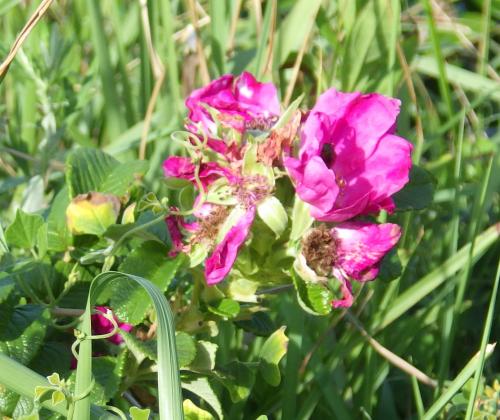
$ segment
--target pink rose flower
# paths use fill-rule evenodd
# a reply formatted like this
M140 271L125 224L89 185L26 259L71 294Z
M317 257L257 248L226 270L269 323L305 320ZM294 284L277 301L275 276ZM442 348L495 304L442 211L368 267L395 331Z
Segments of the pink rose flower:
M113 324L100 313L96 313L91 315L92 330L94 334L98 335L110 333L114 329ZM118 326L122 331L129 332L131 331L133 327L131 324L125 323L120 322L116 316L114 318ZM117 345L122 343L123 339L119 333L118 333L106 339L109 341ZM105 313L108 309L107 307L97 306L96 309L100 311Z
M202 88L193 91L186 101L186 105L189 110L188 117L190 121L187 128L196 133L198 122L210 134L214 135L217 131L217 126L206 106L207 105L220 113L219 118L221 123L242 133L248 124L256 121L264 122L278 116L280 112L280 106L275 86L271 83L261 83L256 80L253 75L244 71L237 79L231 74L224 75ZM218 148L223 147L219 143Z
M321 95L307 119L302 130L300 150L297 158L290 157L285 159L285 166L295 184L297 193L302 200L310 204L312 217L321 221L341 222L359 215L375 213L383 209L392 212L395 206L391 196L402 188L408 182L411 165L411 155L412 145L404 139L394 135L396 120L399 110L400 101L377 94L344 93L331 89Z
M205 277L208 285L213 285L222 281L230 271L237 257L238 251L246 239L255 216L255 207L250 207L227 233L221 242L217 244L211 256L205 261Z
M341 307L351 307L353 300L351 280L362 282L374 280L378 274L380 261L397 243L401 234L399 226L391 223L379 224L364 222L346 222L329 229L324 226L311 230L304 240L302 246L302 253L308 266L319 275L333 275L341 284L342 299L333 301L332 305L336 308Z

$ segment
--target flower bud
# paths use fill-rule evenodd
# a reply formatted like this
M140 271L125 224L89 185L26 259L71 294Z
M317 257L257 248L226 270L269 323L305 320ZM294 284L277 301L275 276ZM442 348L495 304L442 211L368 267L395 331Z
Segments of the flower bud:
M259 216L265 223L276 235L276 236L280 236L285 230L288 224L288 217L286 211L281 203L277 198L273 196L269 196L262 201L257 207L257 211Z

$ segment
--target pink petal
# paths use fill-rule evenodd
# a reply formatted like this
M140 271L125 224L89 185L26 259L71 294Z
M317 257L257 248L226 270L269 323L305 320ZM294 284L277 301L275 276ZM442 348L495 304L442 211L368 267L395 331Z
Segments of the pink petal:
M333 207L339 191L338 187L335 180L335 174L332 169L328 169L323 161L318 155L309 160L299 168L297 168L297 162L291 158L285 160L285 165L292 173L298 169L296 179L297 184L296 189L297 193L302 200L309 203L314 203L314 207L323 212L327 212Z
M202 128L206 128L207 134L216 135L217 127L206 107L207 105L219 112L220 122L241 132L245 130L245 121L262 118L266 119L280 114L280 107L276 89L272 83L259 83L249 72L245 72L235 80L233 75L224 75L203 88L193 91L186 101L186 105L189 110L189 121L186 127L193 132L198 132L197 123L201 124Z
M205 277L208 285L213 285L221 282L230 271L236 259L237 255L239 249L246 239L255 216L255 207L251 207L247 211L228 232L221 242L215 248L211 256L205 262Z
M388 251L390 251L399 240L401 233L398 225L389 223L383 224L376 224L365 222L346 222L338 225L332 229L332 233L337 240L337 258L336 267L344 272L347 276L360 281L364 281L373 280L378 273L378 264Z
M174 256L181 252L183 248L183 240L182 242L183 237L181 232L179 228L179 222L177 216L166 216L165 220L172 244L172 248L169 253L170 256Z
M163 166L164 173L166 177L174 177L188 180L196 185L195 174L195 166L189 157L170 156L164 161ZM238 179L229 169L221 166L215 162L201 163L198 176L204 188L205 188L221 177L226 177L230 182L235 183Z
M340 282L340 288L342 295L342 299L332 301L332 306L335 308L348 308L352 306L353 301L352 286L349 280L344 278L342 275L336 275L337 280Z
M280 107L276 87L271 83L261 83L256 80L253 75L247 72L243 72L239 78L237 79L235 96L241 107L256 117L260 116L266 118L279 115L280 113Z

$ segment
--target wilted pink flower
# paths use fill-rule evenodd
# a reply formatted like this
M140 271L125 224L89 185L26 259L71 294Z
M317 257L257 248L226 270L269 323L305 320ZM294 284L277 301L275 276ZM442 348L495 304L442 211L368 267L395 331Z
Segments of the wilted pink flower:
M375 279L379 271L379 264L384 256L393 248L400 238L400 229L398 225L389 223L383 224L377 224L365 222L346 222L329 229L324 225L318 228L312 229L305 238L302 245L302 253L308 266L319 275L332 275L340 281L343 298L333 302L333 307L348 307L352 305L353 297L351 291L351 280L363 282Z
M331 88L321 96L309 115L303 127L298 158L286 158L285 165L295 184L297 193L302 200L310 204L312 215L316 220L338 222L348 220L358 215L374 213L384 209L390 212L394 210L394 203L391 196L402 188L407 183L411 162L412 145L404 139L393 134L400 103L397 99L388 98L379 94L343 93Z
M114 328L112 323L105 317L101 313L91 314L92 330L94 334L100 335L110 333ZM114 320L116 321L118 326L122 331L129 332L131 331L133 327L131 324L125 323L120 322L116 316L114 316ZM123 341L123 339L119 333L118 333L106 339L115 344L121 344ZM108 309L107 307L97 306L96 309L104 313L106 313Z
M219 244L215 248L211 256L205 261L205 277L208 285L213 285L222 281L230 271L236 259L238 251L241 246L245 241L248 235L255 216L255 207L250 207L227 233Z
M200 123L207 133L214 135L217 131L217 126L206 106L210 107L219 112L218 118L221 123L242 133L248 124L264 123L278 116L280 112L280 107L275 86L271 83L261 83L256 80L253 75L248 72L244 72L237 78L229 74L223 76L204 87L193 91L186 101L186 105L189 110L188 117L191 123L187 125L189 130L197 132L196 124Z
M164 173L166 177L173 177L187 180L196 185L195 176L195 164L187 157L171 156L166 159L163 164ZM236 179L230 169L221 166L215 162L208 162L206 163L201 163L198 176L204 188L221 177L225 177L232 181Z

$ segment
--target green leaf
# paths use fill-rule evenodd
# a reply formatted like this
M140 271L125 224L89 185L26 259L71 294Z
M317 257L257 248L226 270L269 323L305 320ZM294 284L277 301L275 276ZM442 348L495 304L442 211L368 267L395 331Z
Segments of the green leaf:
M122 196L126 194L133 183L139 176L143 176L147 171L149 167L149 163L145 161L138 161L140 160L118 164L113 170L112 170L99 187L99 191L106 193L110 193L118 196Z
M142 409L132 406L129 411L132 420L148 420L150 415L150 410L148 409Z
M6 241L5 236L1 223L0 224L0 257L5 254L10 252Z
M179 363L179 367L185 367L189 365L195 359L196 355L196 348L197 348L195 340L188 334L184 332L176 332L176 345Z
M236 322L238 326L246 331L250 332L255 335L260 336L267 337L274 332L276 328L270 316L265 312L262 311L254 313L249 319L240 320Z
M40 215L34 214L29 214L24 212L20 209L18 209L14 221L7 229L5 233L5 237L8 244L25 249L33 249L37 242L38 231L44 223L43 219Z
M232 402L235 403L247 399L255 382L255 369L242 362L235 360L226 365L221 369L223 373L219 373L215 376L229 392Z
M139 339L135 336L125 331L121 331L120 334L128 348L132 353L140 364L146 357L153 361L157 361L157 355L156 348L157 344L156 340L151 340L143 341Z
M260 358L272 364L278 364L287 351L288 339L284 333L286 328L287 327L283 326L275 331L265 342L260 351Z
M295 241L300 239L306 231L313 224L313 219L310 215L309 205L298 198L297 194L295 197L291 220L292 220L292 227L290 235L290 240Z
M207 378L201 377L195 379L184 381L182 383L182 388L186 389L199 397L205 401L213 410L218 416L220 420L223 418L221 406L217 396L213 390Z
M195 358L191 361L188 367L189 369L194 371L201 372L212 371L215 367L216 356L218 345L214 343L206 341L200 340L196 342L196 354Z
M184 255L180 254L173 259L167 257L166 249L153 242L145 242L139 247L133 250L125 259L120 266L120 271L142 277L148 279L163 292L167 290L178 269L184 261ZM147 292L135 283L131 281L124 280L122 283L114 285L104 296L110 296L111 305L118 318L125 322L136 325L143 320L147 312L151 308L151 304L147 296Z
M289 340L284 333L286 328L284 326L277 330L264 342L259 355L261 362L259 370L264 379L272 386L278 386L281 380L280 372L278 365L280 361L286 353Z
M313 28L315 18L321 4L321 0L299 0L294 2L291 11L288 12L285 19L281 23L275 36L278 41L279 49L276 58L280 66L283 63L291 52L299 50L305 40L309 35Z
M51 400L52 398L52 404L55 406L65 401L66 399L66 398L63 392L58 390L54 391L52 394Z
M295 270L291 270L292 279L297 293L298 304L308 313L319 316L328 314L331 312L332 308L331 304L333 300L333 295L329 289L319 283L313 283L304 281L300 276L295 273Z
M72 197L94 191L99 191L99 189L104 182L113 171L115 167L119 165L119 162L111 156L97 149L85 148L79 148L70 154L67 160L66 167L66 180L71 198Z
M70 202L68 194L68 190L65 185L56 195L51 205L47 220L48 226L48 249L52 251L61 252L65 251L68 247L72 245L72 238L67 226L66 217L66 209Z
M215 305L209 305L208 310L213 313L226 319L233 318L237 316L240 310L240 306L238 302L232 299L224 298Z
M35 356L43 343L50 317L49 311L38 306L34 305L25 305L15 309L11 314L11 318L6 325L0 332L0 353L25 365L29 364ZM14 409L20 397L8 389L0 386L0 413L11 413Z
M196 406L191 400L188 399L183 401L184 419L187 420L212 420L214 417L208 412Z
M169 239L168 231L163 219L152 225L149 224L159 217L152 212L147 210L147 212L141 213L136 222L118 225L118 224L111 225L103 235L115 241L120 240L125 234L133 238L139 238L148 241L156 241L163 244L168 243Z
M407 211L408 210L420 210L428 206L432 203L434 192L434 178L428 171L418 166L414 165L411 169L409 177L410 177L409 183L400 191L393 196L397 210Z

